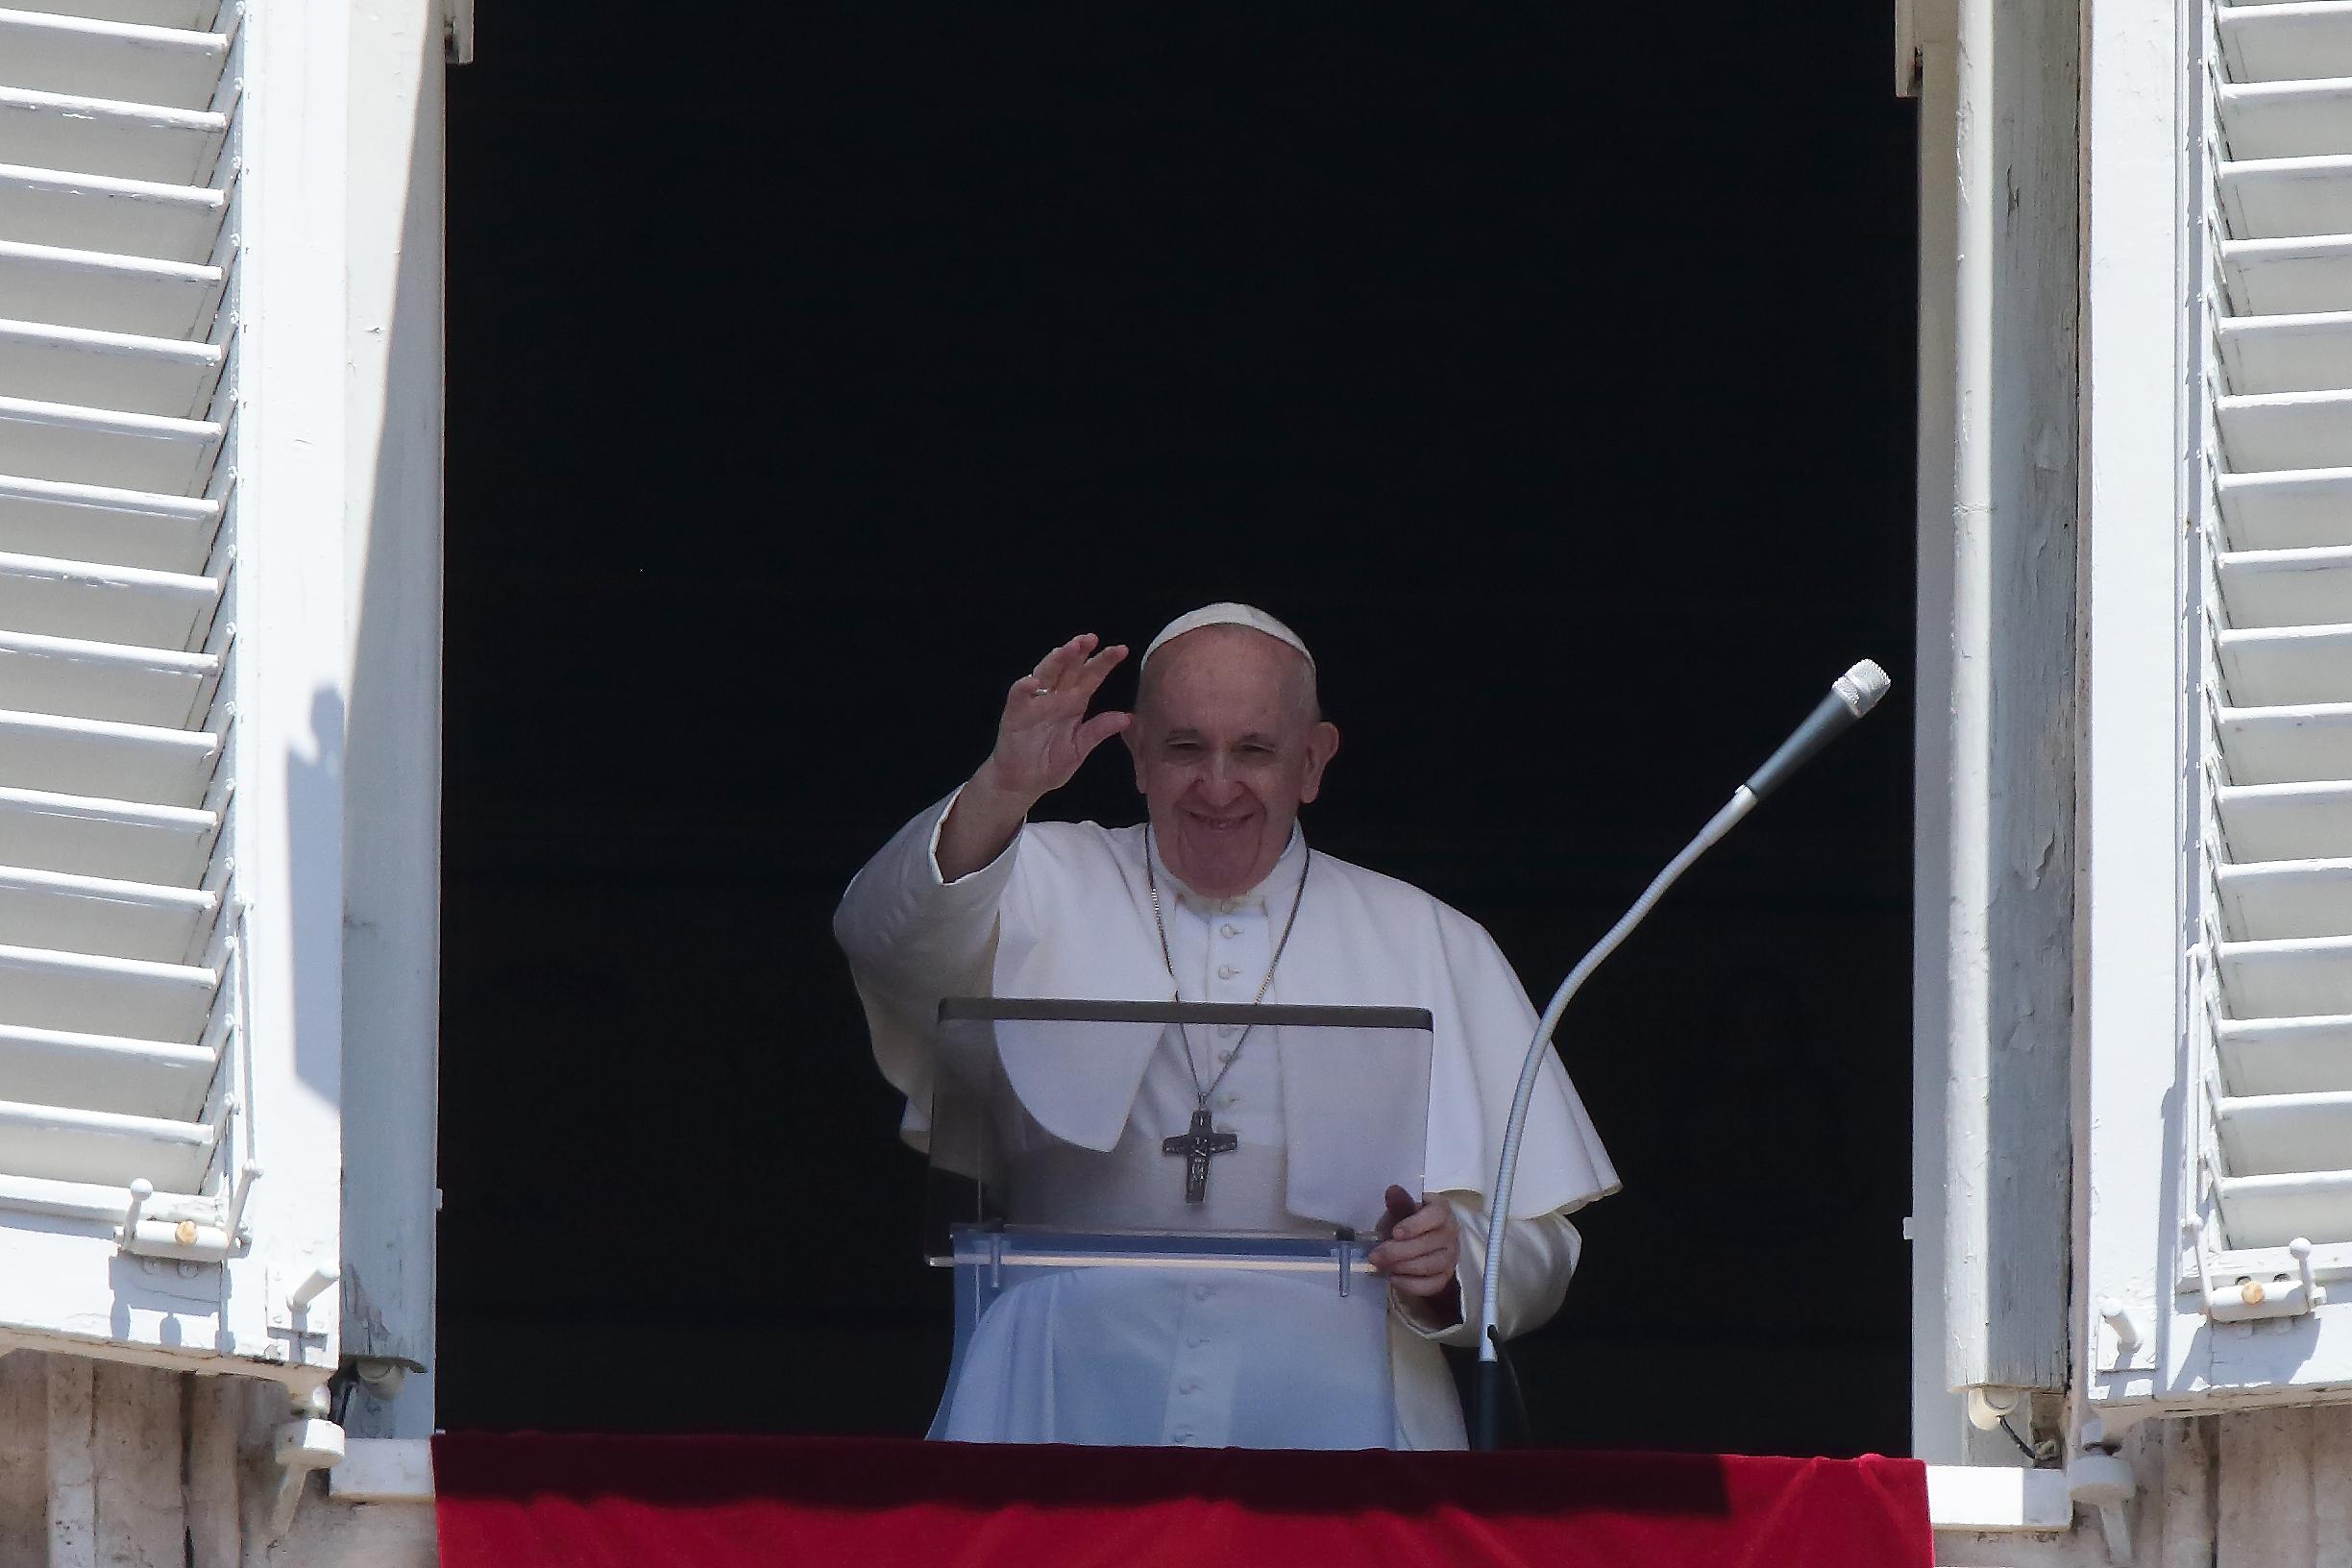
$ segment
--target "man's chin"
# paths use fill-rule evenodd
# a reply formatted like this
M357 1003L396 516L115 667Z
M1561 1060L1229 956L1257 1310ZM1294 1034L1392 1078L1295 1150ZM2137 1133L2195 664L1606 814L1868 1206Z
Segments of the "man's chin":
M1190 889L1208 897L1230 897L1248 892L1262 880L1268 868L1258 865L1263 854L1262 818L1253 816L1229 828L1214 828L1188 816L1179 826L1179 856L1171 859L1171 867Z

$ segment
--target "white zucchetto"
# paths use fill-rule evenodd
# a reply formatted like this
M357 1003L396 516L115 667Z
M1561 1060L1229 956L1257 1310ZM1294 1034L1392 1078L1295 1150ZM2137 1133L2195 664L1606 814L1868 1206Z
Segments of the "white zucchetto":
M1193 610L1168 623L1147 645L1139 668L1143 668L1164 645L1182 635L1207 626L1228 625L1249 627L1291 647L1305 657L1311 671L1314 667L1314 658L1299 635L1277 618L1254 606L1231 601L1220 601Z

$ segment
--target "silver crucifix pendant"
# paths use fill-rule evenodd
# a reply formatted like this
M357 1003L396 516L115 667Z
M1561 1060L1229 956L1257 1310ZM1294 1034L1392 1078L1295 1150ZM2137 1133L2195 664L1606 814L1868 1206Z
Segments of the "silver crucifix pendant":
M1233 1151L1237 1147L1237 1138L1233 1134L1213 1131L1209 1110L1204 1107L1195 1110L1191 1116L1188 1133L1164 1138L1163 1143L1163 1155L1187 1158L1186 1203L1200 1204L1204 1202L1211 1159L1213 1155Z

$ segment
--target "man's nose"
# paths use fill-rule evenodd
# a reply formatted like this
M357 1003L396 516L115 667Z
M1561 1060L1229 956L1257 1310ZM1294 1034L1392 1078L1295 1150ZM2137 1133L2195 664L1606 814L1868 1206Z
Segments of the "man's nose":
M1220 757L1212 760L1200 777L1200 790L1210 804L1219 806L1229 804L1242 793L1243 785L1234 775L1234 769L1226 759Z

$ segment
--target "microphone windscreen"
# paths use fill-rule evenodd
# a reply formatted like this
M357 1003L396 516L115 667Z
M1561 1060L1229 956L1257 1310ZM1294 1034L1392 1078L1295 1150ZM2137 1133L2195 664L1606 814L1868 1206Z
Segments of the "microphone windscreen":
M1866 659L1857 663L1833 683L1833 688L1857 719L1865 715L1891 690L1891 679L1875 661Z

